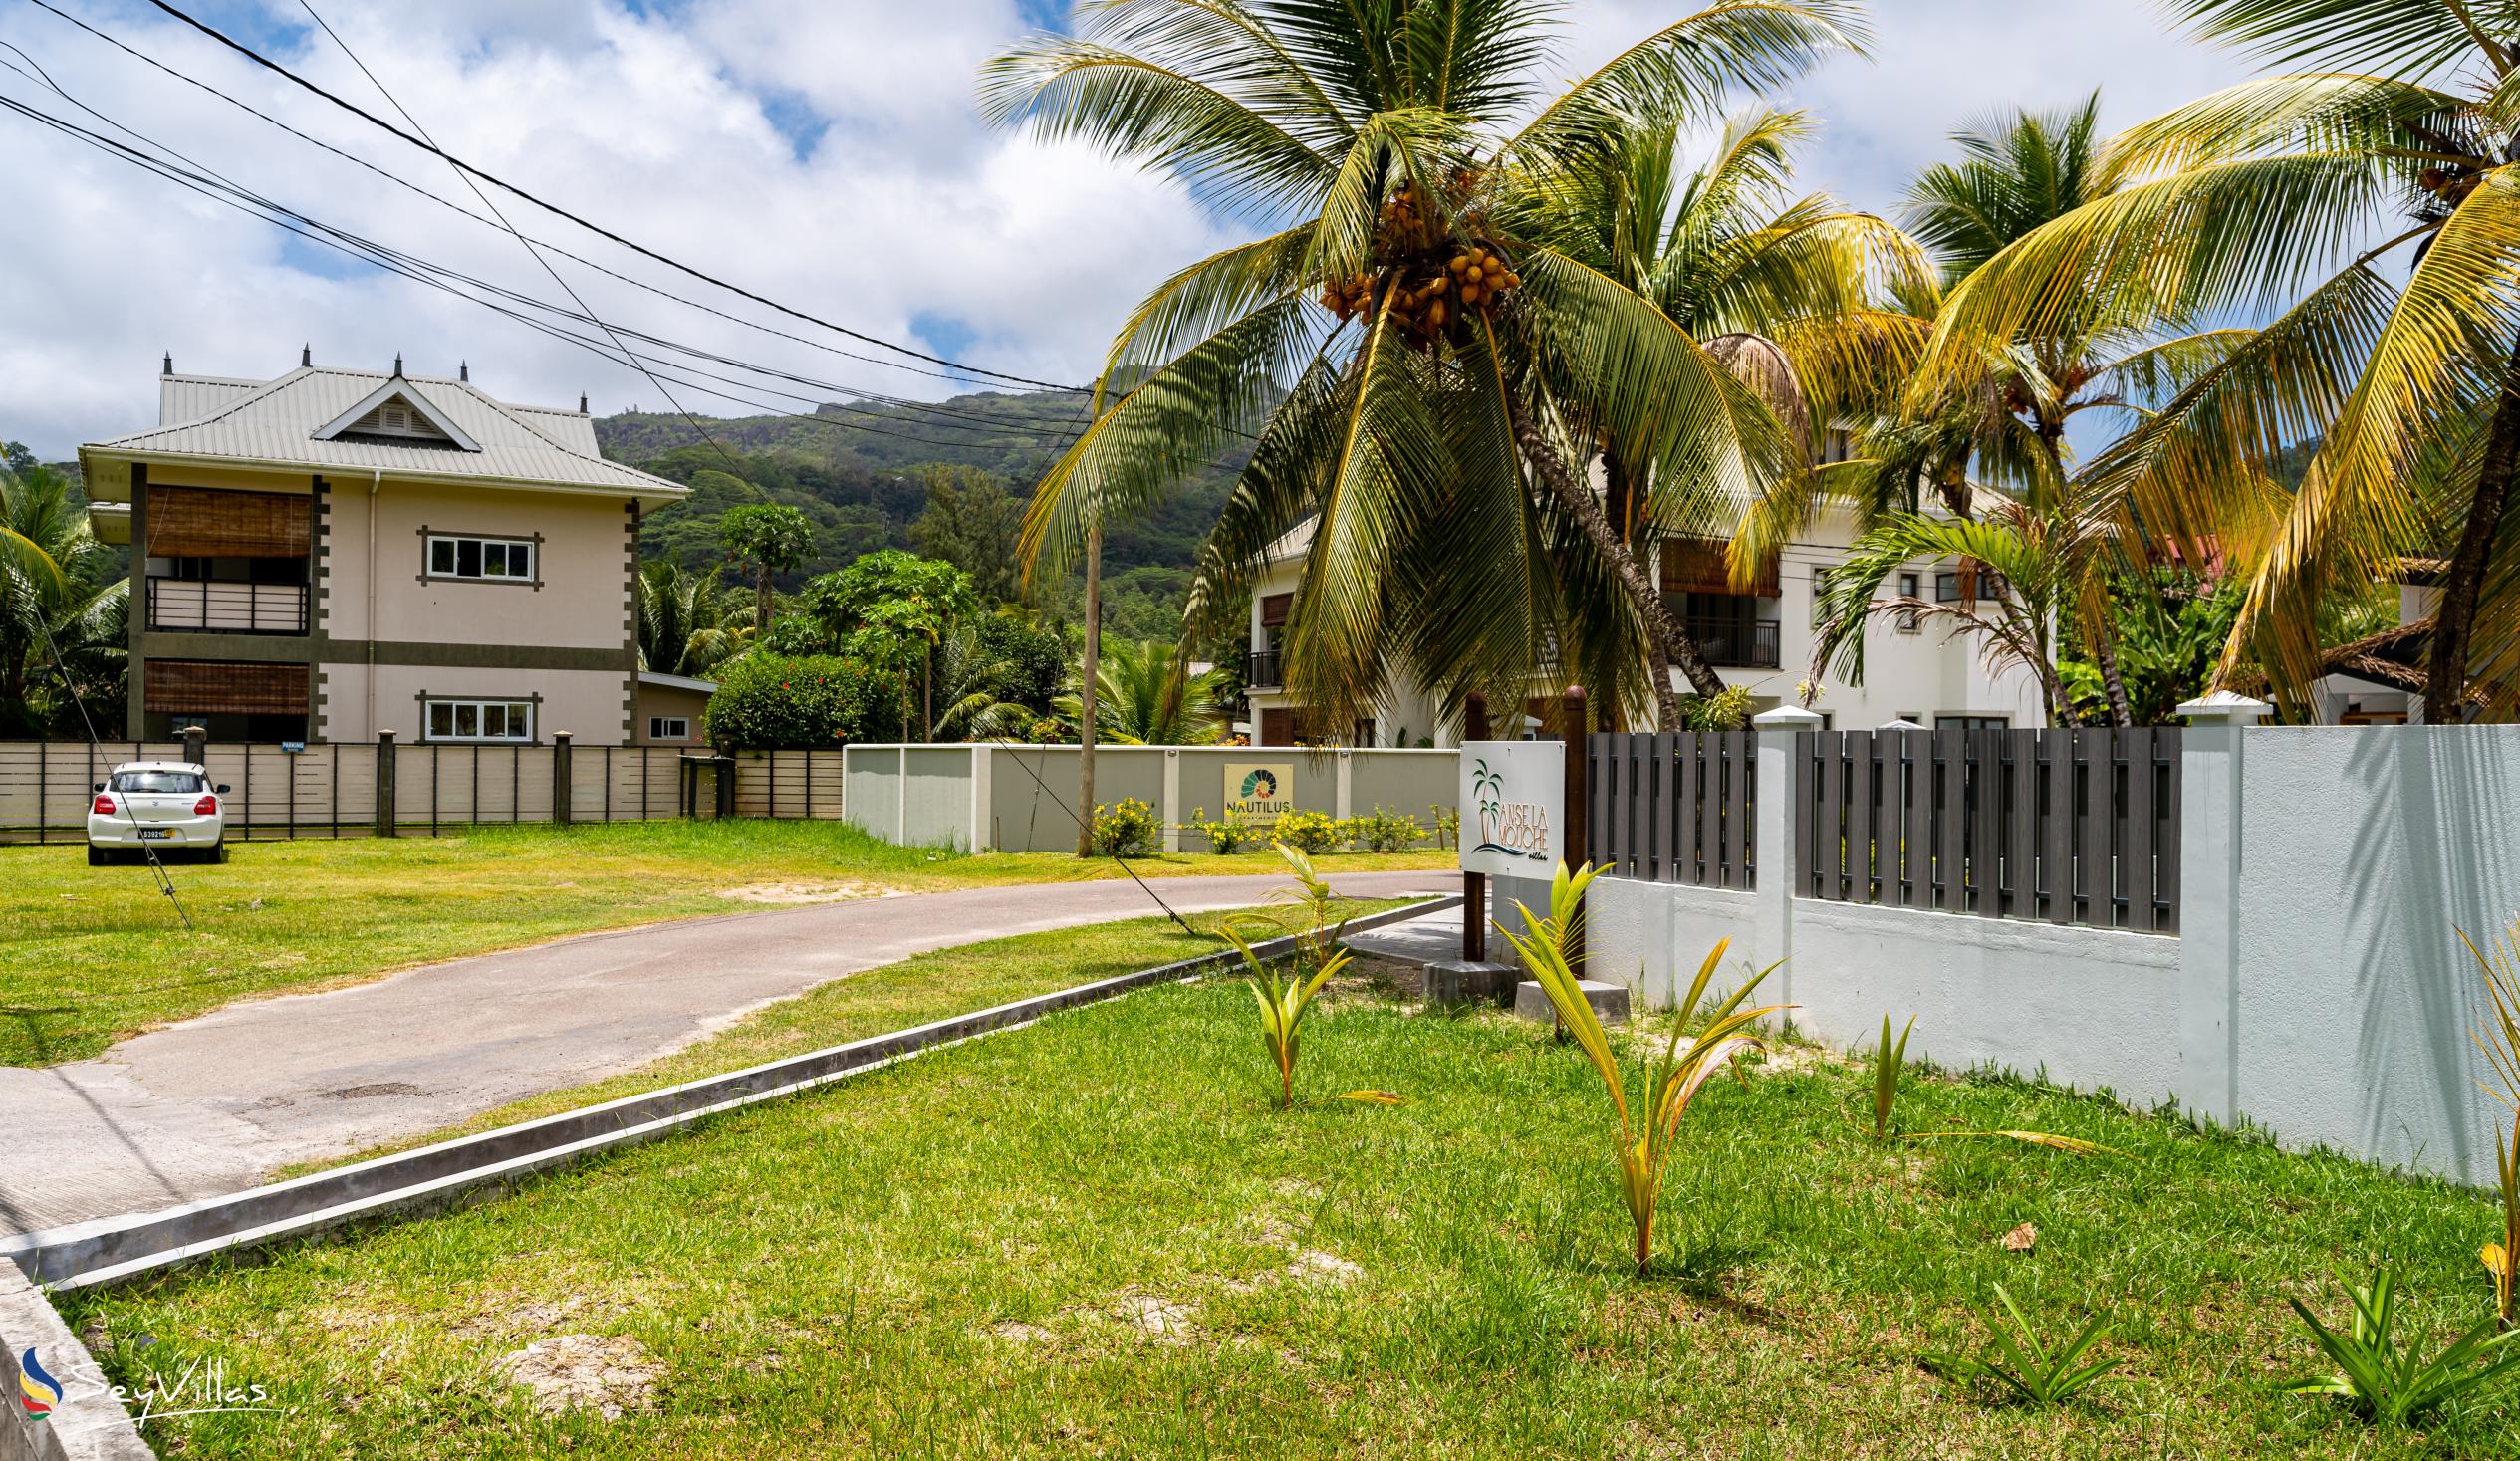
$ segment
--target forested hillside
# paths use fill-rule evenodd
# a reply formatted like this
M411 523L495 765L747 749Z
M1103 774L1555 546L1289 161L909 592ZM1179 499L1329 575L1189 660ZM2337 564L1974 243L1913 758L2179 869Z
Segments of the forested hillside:
M722 559L716 519L729 508L764 500L798 507L815 525L818 557L781 584L788 589L882 547L915 548L912 529L930 503L928 480L940 468L966 489L978 484L1022 499L1083 425L1090 405L1081 393L973 394L941 402L889 407L827 404L810 416L702 417L712 446L680 416L637 411L597 420L598 438L607 456L693 486L693 496L647 518L642 554L702 567ZM1105 569L1109 629L1122 636L1168 639L1177 634L1191 567L1241 460L1237 456L1201 473L1151 513L1113 527L1107 538ZM1045 606L1055 613L1073 610L1080 590L1071 582L1050 593Z

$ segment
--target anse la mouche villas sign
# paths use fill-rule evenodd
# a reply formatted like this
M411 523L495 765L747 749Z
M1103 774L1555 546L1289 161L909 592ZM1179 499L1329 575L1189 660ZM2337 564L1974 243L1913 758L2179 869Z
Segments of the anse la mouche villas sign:
M1460 750L1460 801L1463 828L1459 842L1461 870L1494 876L1549 877L1561 857L1566 749L1556 742L1466 742Z

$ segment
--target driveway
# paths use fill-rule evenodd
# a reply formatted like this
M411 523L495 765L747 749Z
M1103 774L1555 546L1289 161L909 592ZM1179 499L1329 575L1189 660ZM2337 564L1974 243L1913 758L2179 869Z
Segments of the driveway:
M1160 912L1135 883L1105 880L913 894L652 925L421 967L352 988L243 1003L118 1044L98 1059L38 1070L0 1068L0 1110L7 1113L13 1160L0 1166L0 1231L24 1232L172 1205L258 1185L274 1169L437 1130L517 1099L630 1071L719 1030L759 1007L854 973L944 947ZM1167 877L1154 884L1165 902L1184 913L1256 905L1289 880L1276 876ZM1449 890L1455 879L1439 871L1334 874L1340 892L1365 898Z

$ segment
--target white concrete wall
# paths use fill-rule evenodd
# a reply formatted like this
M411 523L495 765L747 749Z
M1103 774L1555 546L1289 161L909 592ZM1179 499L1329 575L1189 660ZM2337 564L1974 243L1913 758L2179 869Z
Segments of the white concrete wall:
M1647 1001L1665 1002L1718 938L1733 938L1725 987L1782 955L1789 960L1761 1001L1791 1001L1798 1028L1842 1049L1870 1045L1884 1016L1918 1020L1909 1053L1953 1069L1992 1065L2148 1106L2168 1098L2209 1120L2255 1123L2291 1147L2326 1147L2481 1185L2492 1181L2501 1107L2477 1086L2490 1075L2470 1038L2487 1013L2478 974L2457 930L2483 940L2520 916L2520 727L2195 727L2186 739L2180 938L1787 897L1774 878L1752 893L1603 878L1590 897L1588 949L1593 977L1628 981ZM1792 861L1790 801L1761 797L1758 838L1766 865ZM1791 774L1762 751L1763 790Z

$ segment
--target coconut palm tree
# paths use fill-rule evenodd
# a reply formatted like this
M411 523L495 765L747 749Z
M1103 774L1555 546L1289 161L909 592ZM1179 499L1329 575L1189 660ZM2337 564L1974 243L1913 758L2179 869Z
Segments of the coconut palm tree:
M1554 11L1544 0L1100 0L1079 10L1077 36L1039 38L985 68L980 99L995 122L1089 144L1188 182L1204 200L1275 230L1184 268L1154 289L1117 335L1101 373L1095 421L1043 479L1025 524L1026 557L1064 566L1096 523L1143 506L1226 448L1251 450L1203 553L1191 610L1208 616L1248 582L1265 548L1307 517L1318 519L1286 643L1290 687L1332 724L1367 712L1394 661L1457 706L1472 687L1522 698L1557 642L1588 642L1631 613L1682 664L1695 652L1587 483L1583 463L1606 436L1663 478L1754 497L1792 468L1789 433L1716 355L1637 290L1547 243L1530 180L1573 165L1624 120L1711 119L1735 95L1775 85L1864 38L1854 0L1717 0L1652 32L1553 98L1540 88ZM1616 595L1568 592L1568 579L1614 586Z
M1938 327L1934 368L2091 309L2176 321L2230 311L2270 318L2249 343L2189 383L2090 471L2124 498L2123 515L2151 533L2247 551L2255 566L2223 670L2262 658L2281 696L2299 698L2324 665L2316 628L2332 591L2398 574L2402 558L2442 554L2439 606L2428 648L2427 717L2452 720L2474 683L2496 716L2520 707L2520 563L2507 539L2513 470L2520 464L2520 169L2509 160L2520 137L2520 37L2502 0L2170 0L2193 33L2302 70L2241 83L2131 128L2108 146L2104 194L2002 249L1957 290ZM2265 469L2286 448L2309 440L2318 450L2297 492L2274 491Z
M637 637L641 668L682 675L701 676L748 649L753 641L753 625L737 621L743 616L739 597L723 588L715 571L694 571L670 560L655 560L641 566L635 581Z
M1145 745L1194 745L1215 743L1224 723L1213 702L1212 671L1192 676L1186 658L1173 645L1152 641L1117 641L1105 647L1097 678L1100 735L1116 743ZM1074 725L1082 715L1082 695L1070 692L1055 699L1053 708L1061 719Z
M1863 466L1831 480L1835 490L1854 497L1869 532L1894 515L1919 513L1928 488L1944 514L1964 518L1976 515L1974 479L2007 491L2050 520L2042 538L2071 559L2076 589L2064 602L2100 671L2112 723L2135 723L2113 642L2111 577L2130 563L2123 534L2097 516L2065 437L2078 418L2094 412L2126 425L2251 338L2239 329L2182 330L2174 315L2101 297L2000 341L1947 342L1937 368L1904 382L1859 439ZM1952 134L1961 159L1928 167L1908 188L1904 222L1935 261L1943 286L1958 290L2014 242L2108 193L2096 93L2078 107L2058 114L2003 113ZM1934 332L1949 304L1940 288L1910 284L1901 294L1920 332Z
M91 530L84 503L65 476L36 465L22 472L0 471L0 724L16 734L40 734L52 719L37 689L59 686L59 672L66 667L84 693L117 682L125 659L126 580L96 583L108 555ZM56 649L67 665L54 662Z
M1813 454L1815 409L1825 422L1856 379L1881 371L1885 359L1910 359L1924 331L1882 307L1894 286L1923 278L1923 258L1906 236L1877 216L1842 209L1824 195L1793 195L1793 153L1816 129L1806 113L1757 109L1729 120L1703 166L1687 170L1678 122L1616 117L1601 125L1598 146L1531 180L1537 237L1649 301L1750 386L1781 420L1801 457ZM1704 479L1656 476L1652 464L1607 433L1598 445L1606 516L1633 559L1653 566L1665 534L1731 535L1745 505L1706 493ZM1679 724L1670 686L1671 661L1636 616L1628 615L1620 639L1581 646L1586 682L1617 706L1653 699L1665 727ZM1678 667L1701 698L1721 694L1724 681L1696 655L1693 640ZM1752 539L1739 569L1748 578L1772 546ZM1646 667L1645 686L1635 686L1638 665Z

